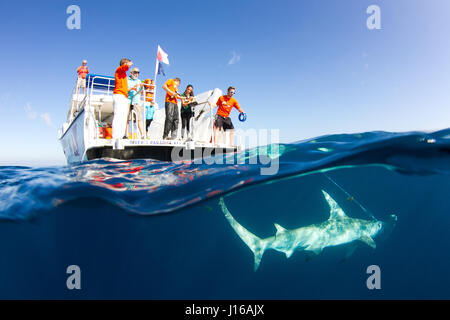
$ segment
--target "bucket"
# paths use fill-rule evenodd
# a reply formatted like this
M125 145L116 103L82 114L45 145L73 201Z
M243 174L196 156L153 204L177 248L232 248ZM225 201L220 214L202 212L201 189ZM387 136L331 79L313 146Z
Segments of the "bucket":
M105 135L105 139L112 139L112 128L110 127L106 127L105 129L104 127Z

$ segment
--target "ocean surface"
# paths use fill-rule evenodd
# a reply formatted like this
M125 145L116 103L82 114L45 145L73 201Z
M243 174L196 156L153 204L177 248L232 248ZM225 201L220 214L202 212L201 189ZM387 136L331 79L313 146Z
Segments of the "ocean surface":
M273 145L247 150L238 154L210 158L212 164L188 162L170 163L148 160L125 161L99 160L75 166L37 167L0 166L0 298L77 299L81 298L195 299L411 299L450 298L450 129L432 133L415 132L403 133L374 132L325 136L290 144ZM298 249L289 258L277 250L266 250L255 272L253 253L227 220L219 202L222 196L229 211L240 225L261 239L276 236L275 223L289 230L322 223L330 217L330 209L322 191L330 195L349 217L370 221L387 221L393 213L398 219L389 232L381 232L374 238L376 249L361 241L326 247L318 254ZM68 290L67 281L72 274L65 272L70 265L79 266L81 289ZM369 289L367 267L378 265L380 289ZM275 174L262 175L269 166L277 169ZM220 164L226 160L235 164Z

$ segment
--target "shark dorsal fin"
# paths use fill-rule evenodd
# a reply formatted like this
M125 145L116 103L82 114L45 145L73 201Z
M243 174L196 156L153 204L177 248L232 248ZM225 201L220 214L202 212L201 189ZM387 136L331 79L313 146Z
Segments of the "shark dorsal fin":
M287 230L285 228L276 223L274 225L277 231L276 233L277 235L281 233L283 233Z
M339 217L346 217L345 213L344 212L340 206L337 203L328 193L323 190L322 191L324 195L324 196L330 207L330 215L329 219L335 219Z

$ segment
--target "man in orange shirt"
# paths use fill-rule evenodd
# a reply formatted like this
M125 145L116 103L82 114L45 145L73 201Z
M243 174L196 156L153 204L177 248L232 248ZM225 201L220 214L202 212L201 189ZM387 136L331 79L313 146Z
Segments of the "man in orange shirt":
M181 99L181 98L177 91L181 81L179 78L167 80L163 86L163 88L166 92L165 103L165 123L164 127L163 140L169 139L173 140L177 138L179 119L177 99ZM168 137L171 131L171 138Z
M117 139L126 138L126 124L130 106L128 99L128 89L127 76L126 72L133 64L130 59L124 58L120 62L120 66L116 69L115 76L115 88L113 92L113 102L114 116L112 126L112 138Z
M227 95L220 96L216 104L218 106L218 110L216 114L214 134L214 143L217 143L217 135L219 130L230 131L230 144L233 145L234 132L234 128L233 124L229 115L233 107L237 109L240 113L244 112L240 107L237 101L233 96L236 90L235 87L229 86L227 93Z
M82 61L82 66L78 67L77 70L78 75L77 86L77 93L80 88L83 88L83 94L85 94L86 88L86 77L89 72L87 65L87 61L85 60Z

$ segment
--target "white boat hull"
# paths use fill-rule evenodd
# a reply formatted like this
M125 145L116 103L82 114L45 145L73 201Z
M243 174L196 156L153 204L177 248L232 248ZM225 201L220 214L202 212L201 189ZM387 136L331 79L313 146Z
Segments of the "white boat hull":
M85 113L83 110L80 115L73 121L71 125L60 139L63 149L64 153L69 164L74 164L82 162L87 160L86 155L85 132Z

